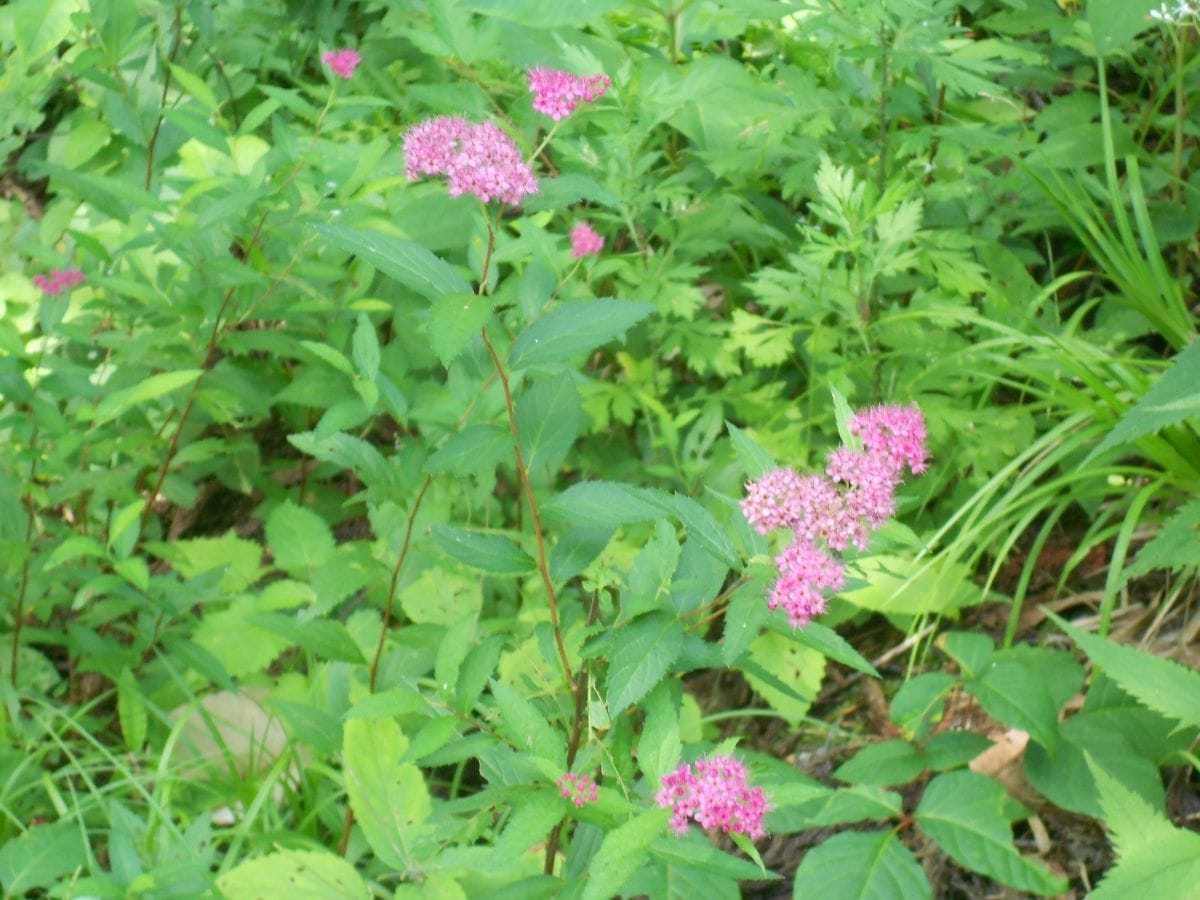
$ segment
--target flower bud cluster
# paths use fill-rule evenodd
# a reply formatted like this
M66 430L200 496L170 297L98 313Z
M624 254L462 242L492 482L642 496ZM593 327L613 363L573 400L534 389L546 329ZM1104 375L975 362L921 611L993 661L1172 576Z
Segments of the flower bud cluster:
M864 550L871 532L881 527L895 512L895 492L906 468L915 475L925 471L927 460L925 421L917 406L881 406L863 410L852 418L848 429L862 441L863 449L844 447L830 453L824 475L801 475L790 469L776 469L749 483L740 507L748 522L762 535L782 527L793 531L793 539L775 561L780 573L768 597L768 607L786 611L792 628L800 628L825 611L828 594L841 590L845 582L843 562L833 555L852 546Z
M611 79L603 74L580 76L565 71L534 68L527 71L529 88L534 95L533 108L557 121L567 117L582 103L590 103L602 96L611 85Z
M524 196L538 192L537 181L512 138L492 122L473 123L458 116L439 116L420 123L409 130L403 139L407 178L414 181L427 174L447 177L450 196L473 194L486 203L496 198L515 207Z
M753 839L765 836L763 819L768 807L762 789L749 787L746 766L729 755L697 760L694 767L684 762L672 773L663 777L656 801L659 807L672 809L671 826L676 835L685 835L691 819L706 829L719 829L729 833L741 833Z
M53 270L49 276L41 275L34 275L32 279L33 283L42 290L45 295L56 295L77 286L82 285L85 281L85 277L79 269L69 268L60 270Z
M361 56L357 50L349 48L326 52L320 59L337 75L347 80L353 77L355 70L361 61Z
M596 801L598 797L598 788L589 774L583 773L579 774L565 773L556 782L562 797L572 801L577 808L581 808L587 803Z

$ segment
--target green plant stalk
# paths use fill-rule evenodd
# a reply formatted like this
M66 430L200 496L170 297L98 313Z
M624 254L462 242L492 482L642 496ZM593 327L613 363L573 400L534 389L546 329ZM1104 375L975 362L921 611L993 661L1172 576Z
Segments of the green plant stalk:
M10 681L15 690L19 679L19 653L29 579L30 562L33 554L32 544L36 509L32 492L36 477L37 460L36 456L38 431L35 423L30 442L30 448L33 453L30 464L29 482L22 498L27 517L27 523L24 537L25 555L22 561L19 586L15 603L10 665Z
M179 51L182 41L182 3L176 3L173 26L174 36L172 47L167 59L162 91L160 101L160 110L147 146L147 154L144 184L144 188L148 191L151 187L157 142L165 116L164 112L172 79L171 67Z

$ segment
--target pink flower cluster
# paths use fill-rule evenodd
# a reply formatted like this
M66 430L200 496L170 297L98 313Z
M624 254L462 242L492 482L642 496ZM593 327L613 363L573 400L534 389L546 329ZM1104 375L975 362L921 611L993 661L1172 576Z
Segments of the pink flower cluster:
M584 773L580 774L566 773L558 779L557 784L563 798L572 800L576 808L582 808L587 802L596 802L598 795L598 789L590 775Z
M512 138L492 122L473 123L459 116L439 116L420 123L410 129L403 138L407 177L413 181L425 175L447 176L450 196L473 194L485 203L497 199L516 206L525 195L537 193L538 183Z
M353 77L355 70L361 61L361 56L356 49L347 48L327 52L321 57L321 61L330 67L333 72L344 79L349 79Z
M659 807L672 809L671 826L676 834L681 836L687 833L690 818L706 829L720 829L728 833L741 833L755 840L765 835L763 819L768 807L762 789L748 786L746 767L733 757L717 756L698 760L693 767L685 763L663 778L656 800Z
M872 407L855 415L849 424L850 432L861 439L864 450L843 447L830 453L824 475L801 475L790 469L776 469L747 484L747 494L740 504L745 518L761 535L780 528L792 529L794 539L775 560L780 574L768 597L768 607L784 609L793 628L800 628L825 611L827 592L836 592L844 586L844 564L828 551L843 552L851 545L865 550L870 533L883 525L895 512L895 492L906 468L915 475L925 471L928 458L924 417L916 406L882 406Z
M572 256L577 259L600 253L604 245L604 238L600 235L586 222L580 222L570 231L570 239L572 247Z
M32 281L37 286L47 295L56 295L77 286L81 285L86 281L83 274L79 269L70 268L59 270L53 270L49 276L39 275L33 276Z
M611 79L603 74L580 76L565 71L535 68L528 70L528 85L534 96L532 107L558 121L569 115L582 103L590 103L602 96L611 85Z

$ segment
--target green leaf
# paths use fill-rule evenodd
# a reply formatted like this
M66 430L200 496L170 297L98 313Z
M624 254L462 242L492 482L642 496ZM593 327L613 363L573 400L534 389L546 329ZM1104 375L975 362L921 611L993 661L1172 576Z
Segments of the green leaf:
M129 219L136 208L163 213L168 212L168 207L155 195L116 176L103 176L77 172L48 162L38 161L30 163L30 167L40 175L49 175L56 187L64 187L105 214L122 221Z
M335 550L334 538L326 522L316 513L286 500L272 511L265 524L265 535L274 557L275 565L293 576L306 577L333 557Z
M802 629L792 629L786 622L775 616L769 619L771 629L797 643L816 651L837 662L876 678L881 677L873 665L858 653L844 638L831 628L816 622L811 622Z
M368 382L373 382L378 374L380 363L380 350L377 333L374 326L365 314L359 314L357 321L356 328L352 338L352 355L359 375Z
M577 387L570 378L537 379L516 402L517 431L524 460L528 469L542 468L557 469L582 428L584 418Z
M379 451L366 441L346 433L336 432L319 436L314 432L302 432L288 436L288 441L299 450L317 459L337 465L354 472L368 485L386 485L391 479L391 471L387 462Z
M327 224L315 224L315 230L337 247L356 255L376 268L384 274L431 300L446 294L470 294L470 285L447 263L420 245L391 235L339 225Z
M79 823L65 821L58 823L32 826L23 834L7 841L0 850L0 882L7 897L29 896L34 889L53 885L63 876L86 864Z
M348 376L354 376L354 367L350 360L340 351L320 341L303 340L298 342L301 347L333 368Z
M982 673L995 652L994 642L986 635L970 632L947 632L938 639L938 643L946 654L956 662L965 677L976 677Z
M434 298L427 322L427 328L432 346L443 366L448 367L474 337L479 335L481 330L492 314L493 299L489 296L468 292L442 295Z
M367 663L361 651L342 622L325 619L314 619L302 622L292 617L277 613L260 613L247 616L246 621L282 637L294 645L302 648L320 659L361 664Z
M535 570L535 562L513 539L504 534L475 532L442 524L433 527L432 535L436 543L451 557L476 569L498 575L523 575Z
M148 723L148 715L145 700L136 679L130 669L124 667L116 681L118 716L126 746L133 753L141 749L146 740Z
M479 424L471 426L452 436L426 460L425 471L434 475L451 473L458 474L491 470L502 460L512 455L513 443L509 432L494 425Z
M706 837L700 835L695 828L682 837L672 835L658 838L651 847L651 855L662 862L703 872L710 878L718 876L735 880L758 880L765 879L776 880L780 877L773 872L765 871L758 865L721 851L712 845Z
M564 525L575 525L599 528L615 528L622 525L659 518L665 514L659 494L653 490L616 482L598 481L586 481L574 484L544 504L542 512L547 521Z
M563 4L557 0L469 0L463 7L491 17L500 17L534 29L554 29L568 27L580 27L621 6L620 0L592 0L579 4Z
M513 811L493 847L494 865L501 868L518 858L537 843L542 842L564 815L566 801L556 792L545 790L537 790L517 795L518 799L513 805Z
M588 874L581 900L606 900L620 893L620 888L644 863L649 856L650 846L665 832L671 811L664 809L654 809L636 816L608 833L588 866Z
M1153 25L1153 20L1149 18L1150 11L1160 5L1160 0L1088 0L1087 14L1097 55L1103 56L1125 50L1133 43L1133 39L1144 30Z
M890 719L911 738L920 741L941 718L944 707L944 696L959 680L945 672L926 672L911 678L903 684L891 700Z
M923 830L960 864L1017 889L1042 894L1057 894L1067 890L1067 880L1052 875L1042 864L1022 857L1013 846L1011 828L1004 812L1009 797L999 783L982 775L967 771L957 771L938 776L929 783L915 814L915 818Z
M1059 706L1051 695L1043 672L1014 660L993 660L984 669L979 678L964 680L964 689L975 697L987 712L1000 721L1028 732L1033 739L1051 751L1057 746L1058 736L1057 727Z
M382 861L403 873L412 871L420 861L418 850L423 838L422 825L432 812L432 801L420 770L413 764L400 762L408 748L408 740L393 719L354 719L346 720L344 728L343 749L346 788L355 817L371 847Z
M503 682L492 680L490 690L496 702L500 717L500 732L518 749L550 761L561 769L566 769L565 737L550 726L545 717L533 703Z
M1141 548L1135 561L1124 569L1122 576L1123 583L1156 569L1167 569L1175 571L1196 570L1200 565L1200 497L1196 497L1179 508L1161 527L1156 535Z
M217 538L197 538L173 541L169 543L152 542L145 545L147 550L171 564L184 579L192 579L217 568L223 571L219 587L225 593L238 593L244 590L259 577L263 549L256 543L240 538L232 530Z
M657 785L663 776L673 770L679 762L682 747L680 737L678 700L670 682L660 682L648 695L644 704L645 718L637 748L638 764L648 784Z
M682 625L676 616L653 613L635 621L624 629L619 645L611 656L606 685L606 699L609 710L615 715L643 697L662 680L683 649L684 634Z
M756 440L745 431L726 420L726 425L733 448L745 471L746 476L751 479L756 478L768 471L777 468L777 464L769 452L764 449Z
M1090 897L1096 900L1122 900L1133 897L1143 900L1173 900L1191 895L1200 877L1200 835L1184 829L1175 828L1164 815L1110 776L1102 767L1091 765L1103 812L1105 823L1111 832L1118 857L1117 863L1105 876Z
M109 422L136 405L153 400L187 385L193 384L202 374L201 369L187 369L156 374L142 380L133 386L116 391L106 396L97 407L94 418L94 424L98 426Z
M74 0L28 0L13 4L11 9L13 32L17 48L24 57L26 64L32 63L55 48L66 39L72 28L71 16L80 8Z
M887 791L875 785L854 785L850 787L834 789L820 785L795 781L788 784L770 788L771 799L778 807L768 813L767 825L772 832L789 833L820 827L885 819L900 815L902 811L902 800L898 793Z
M513 345L509 361L514 370L522 367L566 361L590 351L612 340L655 311L655 304L639 301L608 299L574 301L563 304L543 315L526 328Z
M793 897L802 900L810 898L855 898L859 900L892 900L896 898L915 900L932 897L932 890L921 866L899 840L893 830L868 832L848 832L836 835L808 851L796 873L793 885Z
M1200 340L1191 343L1175 357L1170 367L1125 414L1089 456L1093 457L1108 449L1131 442L1189 418L1200 417ZM1136 0L1127 0L1132 6Z
M884 786L903 785L919 777L926 767L924 761L913 744L903 740L890 740L869 745L861 750L834 772L834 777L851 784L871 784Z
M1075 627L1048 610L1046 614L1082 648L1097 666L1123 690L1150 708L1171 719L1177 719L1189 726L1200 726L1200 674L1168 659L1111 642Z
M228 900L261 900L266 897L280 897L281 885L286 885L287 900L365 900L372 895L361 877L350 863L333 853L322 850L297 850L283 849L266 856L244 862L217 879L217 887Z
M699 543L702 548L714 558L735 571L740 571L744 566L725 529L721 527L711 513L695 500L685 495L677 493L668 498L668 507L679 519L687 530L689 537Z

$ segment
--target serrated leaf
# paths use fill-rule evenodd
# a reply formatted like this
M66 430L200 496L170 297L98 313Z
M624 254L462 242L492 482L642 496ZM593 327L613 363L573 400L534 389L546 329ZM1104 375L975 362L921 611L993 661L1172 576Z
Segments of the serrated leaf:
M621 335L655 310L654 304L640 301L609 299L575 301L561 305L540 317L527 327L513 345L509 361L513 370L528 366L566 361L595 349Z
M343 748L346 788L355 817L371 847L383 862L407 874L418 862L416 850L421 841L422 824L431 814L432 802L421 772L414 764L400 762L408 748L408 740L393 719L350 719L344 725Z
M566 802L558 793L545 790L535 790L516 795L512 814L494 844L493 857L497 866L501 868L518 858L537 843L544 841L551 830L563 817L567 807Z
M1125 414L1090 455L1095 456L1107 450L1157 432L1166 427L1200 415L1200 341L1193 341L1175 357L1170 367Z
M314 432L302 432L288 436L288 441L299 450L317 459L337 465L354 472L367 484L372 486L387 484L391 479L391 472L387 462L377 449L367 442L352 435L340 432L318 435Z
M678 706L676 695L669 682L661 682L648 695L644 704L645 718L637 749L638 764L648 784L658 784L663 775L673 770L679 762L682 747L680 737Z
M1041 894L1055 894L1067 891L1066 879L1053 876L1042 864L1022 857L1013 845L1011 828L1004 812L1009 798L999 783L982 775L967 771L958 771L941 775L930 782L914 815L921 828L961 865L1015 888Z
M145 742L147 734L148 716L145 700L136 679L130 669L124 667L116 681L118 716L126 746L131 752L138 752Z
M7 897L30 896L34 889L55 884L60 877L86 864L79 824L70 821L33 826L18 837L11 838L0 849L0 882Z
M734 450L745 471L747 477L751 479L757 478L766 472L775 469L777 465L770 453L763 448L756 440L745 431L726 420L726 426Z
M682 624L675 616L654 613L638 619L624 629L617 650L611 655L606 686L606 699L609 710L615 715L630 705L637 702L662 680L683 649L684 635Z
M685 527L690 538L694 540L711 556L730 568L739 571L743 568L742 562L725 529L721 527L711 513L696 501L685 495L677 493L668 498L669 510L676 515Z
M643 865L649 854L649 847L665 832L671 811L664 809L655 809L640 814L609 832L587 867L588 874L581 900L606 900L619 893L622 885Z
M984 669L978 678L964 681L963 686L989 714L1001 722L1028 732L1033 739L1052 751L1057 745L1058 738L1057 725L1059 708L1052 697L1041 672L1013 660L993 659Z
M615 528L622 525L655 519L665 515L660 494L654 490L616 482L600 481L585 481L574 484L544 504L542 512L546 519L557 524L587 526L599 528Z
M900 815L902 811L902 800L898 793L886 790L876 785L857 785L834 789L818 784L795 783L773 788L771 792L772 800L779 806L768 814L768 828L774 832L789 833L818 827L880 820Z
M792 629L779 619L774 617L769 620L771 629L797 643L816 651L837 662L876 678L881 676L872 664L863 657L840 635L829 627L813 621L801 629Z
M531 470L538 468L558 469L564 457L579 434L584 418L577 387L570 378L538 379L517 399L515 411L519 441L526 466Z
M432 299L448 294L470 294L470 286L450 265L422 246L411 241L378 232L331 224L315 224L314 229L334 245L358 256L386 275L427 298Z
M1196 570L1200 565L1200 497L1196 497L1179 508L1160 528L1155 536L1142 547L1133 563L1125 568L1122 574L1123 583L1157 569L1167 569L1175 571Z
M264 527L268 544L271 548L276 566L296 577L311 576L312 572L327 562L335 553L334 538L326 522L316 513L287 500L275 507L268 517Z
M133 386L116 391L106 396L95 409L94 423L97 427L116 418L126 411L140 404L149 402L181 388L192 384L203 374L201 369L186 369L156 374L142 380Z
M370 892L359 874L351 864L335 854L320 850L284 850L244 862L218 878L217 885L223 895L230 900L261 900L265 897L279 896L280 886L287 884L286 895L290 900L351 900L370 897Z
M715 876L737 880L780 879L776 873L765 870L758 865L720 851L695 829L690 829L688 833L681 837L673 835L658 838L651 846L651 855L662 862L677 866L686 867L704 873L710 878Z
M475 532L443 524L433 526L432 533L435 542L451 557L476 569L498 575L523 575L535 570L535 562L513 539L504 534Z
M374 326L366 315L360 313L352 339L352 354L357 371L360 377L368 382L373 382L379 372L380 360L380 350L377 333Z
M793 885L793 897L802 900L813 898L856 898L860 900L880 900L932 898L932 890L922 868L893 832L894 831L849 832L836 835L807 852L796 873Z
M1173 900L1189 895L1200 878L1200 835L1174 827L1166 817L1089 760L1104 815L1105 824L1110 829L1118 856L1117 864L1111 869L1090 896L1099 900L1122 900L1133 897L1143 900Z
M427 328L431 345L443 365L448 367L474 337L478 336L492 314L493 302L492 297L470 292L447 294L434 298L427 322Z
M325 619L314 619L302 622L292 617L277 613L260 613L247 616L246 621L282 637L294 645L306 650L321 659L359 664L366 663L361 651L342 622Z
M496 426L481 424L471 426L452 436L426 460L425 471L430 474L463 474L493 469L501 460L512 457L513 443L509 432Z
M539 709L529 700L501 681L493 680L490 689L499 711L500 732L515 746L520 750L549 761L561 769L566 769L565 738L553 729Z
M1106 640L1077 628L1051 612L1047 612L1048 616L1073 639L1104 672L1113 681L1124 691L1157 712L1191 726L1200 726L1200 674L1173 661Z

